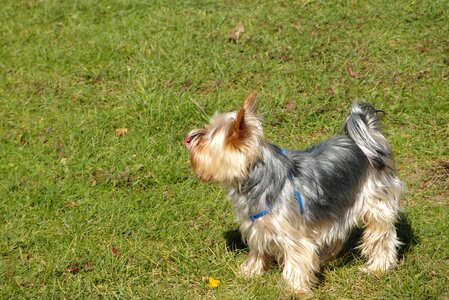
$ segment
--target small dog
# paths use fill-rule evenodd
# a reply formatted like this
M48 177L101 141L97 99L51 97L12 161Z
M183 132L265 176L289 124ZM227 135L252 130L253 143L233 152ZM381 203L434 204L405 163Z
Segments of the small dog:
M237 218L241 223L241 235L249 247L249 258L240 268L244 275L258 275L268 268L271 259L275 259L283 269L283 277L291 288L298 294L311 292L311 288L317 281L315 273L319 271L320 257L324 262L338 253L353 227L361 223L365 226L360 247L363 256L367 259L364 270L375 272L388 270L397 266L397 249L400 244L395 228L399 210L399 201L402 185L395 173L395 165L388 142L380 130L379 110L367 104L353 102L351 113L343 126L344 135L332 137L305 150L287 151L267 142L264 138L261 119L256 110L256 92L251 92L237 112L216 113L207 127L190 131L183 142L189 151L191 164L197 176L204 181L215 181L227 187Z

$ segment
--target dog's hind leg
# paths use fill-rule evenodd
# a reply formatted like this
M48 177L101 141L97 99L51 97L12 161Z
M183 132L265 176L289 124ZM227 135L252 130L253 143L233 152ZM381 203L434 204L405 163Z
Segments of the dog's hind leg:
M379 172L371 175L365 186L361 196L364 197L364 204L362 218L365 226L360 247L362 255L368 259L363 270L371 272L378 272L386 271L393 268L397 265L397 249L400 244L397 235L395 225L398 217L399 207L399 198L402 187L400 181L393 173Z

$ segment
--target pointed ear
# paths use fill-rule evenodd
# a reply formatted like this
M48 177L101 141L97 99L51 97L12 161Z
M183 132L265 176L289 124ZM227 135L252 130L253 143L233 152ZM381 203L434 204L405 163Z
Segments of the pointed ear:
M248 130L249 130L245 120L245 115L246 111L243 107L237 112L237 115L230 128L228 136L228 143L234 146L238 146L241 141L246 138L248 134Z
M242 108L246 110L246 112L252 114L256 114L257 112L257 103L256 99L257 93L255 90L252 90L247 96L243 104Z

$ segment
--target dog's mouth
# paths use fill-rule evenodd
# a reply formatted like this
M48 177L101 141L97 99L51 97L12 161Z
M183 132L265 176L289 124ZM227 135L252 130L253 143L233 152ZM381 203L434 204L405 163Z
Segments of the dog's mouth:
M190 150L192 146L194 139L200 135L200 132L193 132L195 131L188 133L184 140L184 144L188 150Z

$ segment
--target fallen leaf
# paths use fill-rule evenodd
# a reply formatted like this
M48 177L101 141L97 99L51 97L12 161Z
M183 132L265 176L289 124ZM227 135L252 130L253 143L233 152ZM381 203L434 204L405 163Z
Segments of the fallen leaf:
M122 256L122 252L121 254L116 247L112 247L112 249L111 249L113 254L118 257L121 257Z
M80 271L79 262L71 262L67 268L66 267L66 271L70 272L71 274L75 274L79 272Z
M94 170L90 175L89 182L92 186L96 186L98 182L109 182L113 180L114 178L110 171L99 168L99 169Z
M215 279L212 277L208 277L208 280L207 287L214 288L218 288L219 284L220 284L220 280Z
M348 72L350 76L354 78L358 78L358 73L353 70L353 68L352 64L348 64L346 69L347 69Z
M73 201L69 201L67 202L66 203L65 201L64 206L69 207L74 207L78 206L78 203L77 203Z
M292 99L288 101L285 106L285 109L289 111L292 111L296 109L297 103L295 99Z
M119 136L119 137L124 135L128 132L128 128L117 128L115 131L117 136Z
M244 27L242 23L243 22L238 22L236 25L228 35L227 37L229 41L237 42L240 38L242 34L243 32L244 34Z
M85 261L85 265L84 268L85 272L87 272L91 271L91 263L90 259L86 259Z

